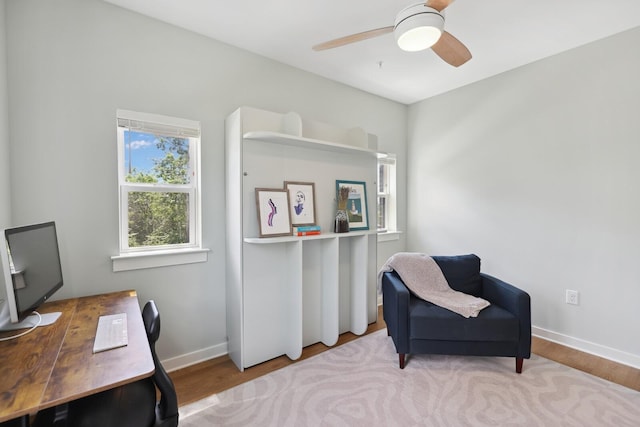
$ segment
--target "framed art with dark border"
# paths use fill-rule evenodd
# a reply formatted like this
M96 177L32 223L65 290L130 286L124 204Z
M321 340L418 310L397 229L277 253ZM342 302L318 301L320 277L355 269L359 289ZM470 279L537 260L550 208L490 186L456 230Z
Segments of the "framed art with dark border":
M284 181L284 187L289 191L290 214L292 226L315 225L316 223L315 196L315 183L305 182Z
M259 233L260 237L267 237L286 236L292 234L292 227L290 218L288 190L284 189L256 188L255 191L259 225Z
M345 207L349 221L349 230L369 230L368 219L366 189L366 182L354 181L336 180L336 197L339 201L341 193L341 189L344 189L342 194L345 194L348 188L348 196Z

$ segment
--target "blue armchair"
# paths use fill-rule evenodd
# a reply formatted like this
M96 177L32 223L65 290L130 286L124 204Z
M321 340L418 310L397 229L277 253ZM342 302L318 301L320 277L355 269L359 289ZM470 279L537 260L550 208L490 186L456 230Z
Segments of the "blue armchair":
M383 316L387 326L387 332L392 338L399 357L400 368L404 369L406 354L442 354L516 357L516 373L522 373L523 359L530 359L531 335L530 298L527 293L503 281L480 272L480 258L475 255L464 255L460 256L433 256L452 289L488 300L492 305L480 311L477 317L467 318L414 296L409 290L395 271L382 273Z

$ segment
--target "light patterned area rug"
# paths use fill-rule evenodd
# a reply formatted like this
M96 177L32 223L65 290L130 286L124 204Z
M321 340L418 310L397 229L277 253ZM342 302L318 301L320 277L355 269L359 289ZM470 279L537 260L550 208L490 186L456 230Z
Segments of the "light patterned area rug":
M515 374L514 358L411 355L404 370L400 370L392 341L383 330L361 338L180 409L180 427L222 426L456 426L640 426L640 393L534 355L524 363L523 374Z

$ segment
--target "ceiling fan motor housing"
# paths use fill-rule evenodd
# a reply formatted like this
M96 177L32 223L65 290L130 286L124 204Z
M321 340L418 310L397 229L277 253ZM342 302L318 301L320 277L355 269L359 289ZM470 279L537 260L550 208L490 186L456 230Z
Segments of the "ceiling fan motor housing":
M400 48L406 51L418 51L426 49L430 47L438 41L444 29L444 16L437 10L426 6L425 3L419 3L407 7L398 13L395 21L394 30L394 36Z

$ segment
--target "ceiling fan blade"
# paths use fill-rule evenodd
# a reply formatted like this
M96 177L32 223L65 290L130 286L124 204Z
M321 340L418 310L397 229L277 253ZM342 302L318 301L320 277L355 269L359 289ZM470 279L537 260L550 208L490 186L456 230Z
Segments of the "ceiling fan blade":
M440 12L450 5L455 0L428 0L425 2L425 6L435 9Z
M348 44L372 38L389 33L393 32L394 28L393 26L388 26L390 27L385 27L367 31L339 38L316 45L312 47L313 50L318 51L329 49L342 46Z
M459 67L471 59L472 55L466 46L452 35L445 30L437 43L430 48L442 59L446 62L455 67Z

